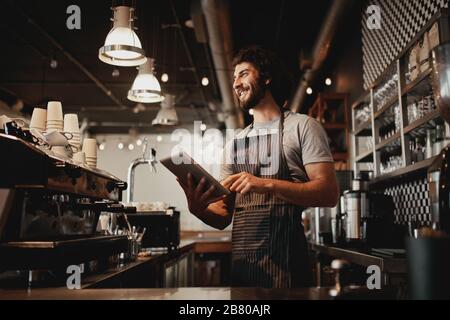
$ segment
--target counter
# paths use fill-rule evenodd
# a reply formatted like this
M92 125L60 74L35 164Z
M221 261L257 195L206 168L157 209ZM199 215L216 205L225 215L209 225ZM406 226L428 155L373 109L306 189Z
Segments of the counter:
M366 249L350 248L343 248L321 244L311 243L310 245L312 250L336 258L345 259L352 263L362 266L366 266L376 265L380 267L380 271L384 273L406 273L407 271L406 258L386 257L373 254L370 250Z
M54 289L6 290L0 290L0 300L103 300L108 299L117 300L121 299L128 300L235 300L282 300L286 299L299 300L311 300L328 299L330 298L328 294L329 288L310 288L288 289L239 288L234 288L227 287L223 288L161 288L139 289L91 289L71 290L63 288Z

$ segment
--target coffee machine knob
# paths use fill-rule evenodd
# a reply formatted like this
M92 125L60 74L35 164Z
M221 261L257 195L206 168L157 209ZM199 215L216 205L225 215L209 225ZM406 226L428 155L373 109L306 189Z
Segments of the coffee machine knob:
M346 260L342 259L336 259L332 261L331 265L331 269L333 269L335 273L335 287L329 291L329 294L334 297L337 297L343 294L343 289L346 284L345 273L350 267L350 263Z

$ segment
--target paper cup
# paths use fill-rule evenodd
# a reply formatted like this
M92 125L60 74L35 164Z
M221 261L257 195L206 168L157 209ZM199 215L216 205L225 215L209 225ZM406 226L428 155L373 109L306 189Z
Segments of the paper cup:
M57 120L58 121L63 121L63 115L62 106L61 102L57 101L49 101L47 107L47 121Z
M34 108L33 111L30 123L30 128L32 128L41 131L45 130L46 126L47 115L47 111L46 109L38 108Z
M65 114L64 117L64 131L66 132L75 133L79 133L79 125L78 118L77 114Z
M85 152L86 158L97 158L97 143L96 139L86 138L85 138L83 142L82 151Z

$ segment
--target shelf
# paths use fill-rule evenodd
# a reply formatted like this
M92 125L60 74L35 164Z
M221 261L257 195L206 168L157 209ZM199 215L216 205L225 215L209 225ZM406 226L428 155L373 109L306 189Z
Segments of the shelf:
M354 161L357 163L372 162L373 160L373 150L369 150L365 152L364 152L359 155L355 157Z
M390 138L386 139L380 143L375 146L375 150L378 151L383 148L387 146L394 141L400 138L400 132L398 132L391 136Z
M398 96L394 96L380 109L374 113L374 117L375 119L377 118L394 104L394 103L398 101Z
M413 91L417 88L417 86L421 84L423 80L427 79L431 74L432 70L433 69L428 69L428 70L420 74L415 80L410 83L406 85L402 92L402 96Z
M405 126L404 133L405 134L406 134L419 127L430 121L435 119L439 117L440 115L440 113L438 109L435 110L430 112L421 118L415 121L406 127Z
M370 91L366 92L357 100L353 103L352 107L353 111L355 109L362 104L367 103L365 104L370 104Z
M428 168L434 161L438 156L434 156L434 157L418 162L396 170L389 173L384 174L378 177L377 177L370 181L370 184L374 184L386 181L386 180L394 178L398 178L411 173L420 171Z
M353 135L358 136L368 136L372 135L372 131L370 127L371 125L371 119L368 120L359 126L354 130Z

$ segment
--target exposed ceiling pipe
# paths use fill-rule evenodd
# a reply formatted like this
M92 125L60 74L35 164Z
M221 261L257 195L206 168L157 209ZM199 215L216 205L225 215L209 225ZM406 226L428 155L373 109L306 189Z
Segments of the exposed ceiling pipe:
M225 123L226 127L232 129L244 127L244 121L242 113L238 108L238 103L232 88L232 76L231 78L232 69L231 64L233 52L232 47L232 38L231 34L228 1L222 0L201 0L202 6L205 17L209 39L209 44L211 51L214 65L222 98L223 105L222 109L225 114Z
M291 108L293 112L298 112L300 109L306 97L306 90L321 69L323 63L328 57L331 47L332 41L335 35L336 30L344 15L347 9L351 9L354 0L334 0L323 23L315 44L313 51L313 60L311 68L305 72L303 79L300 82L292 101Z

